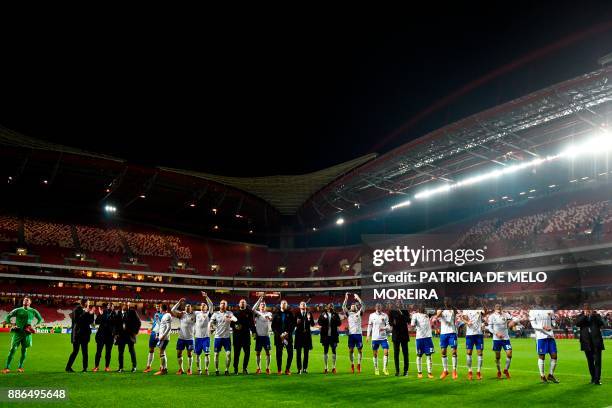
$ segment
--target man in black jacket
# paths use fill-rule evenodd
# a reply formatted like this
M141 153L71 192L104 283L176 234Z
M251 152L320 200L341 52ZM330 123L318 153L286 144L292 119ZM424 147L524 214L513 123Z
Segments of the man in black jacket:
M244 350L243 367L243 374L249 374L247 369L250 355L251 334L256 332L253 313L251 309L247 307L247 303L245 299L241 299L239 302L239 309L233 313L237 320L231 323L231 326L233 330L234 354L234 359L233 363L234 369L234 374L238 374L238 369L241 350Z
M296 323L295 342L295 346L297 357L297 364L298 374L307 373L308 365L309 351L312 350L312 344L311 329L315 324L312 314L308 311L306 302L300 302L299 310L295 315ZM302 351L303 353L303 361L302 358Z
M115 316L115 333L114 331L115 342L118 347L118 355L119 365L118 372L123 372L124 354L126 344L129 350L132 364L132 372L135 372L137 363L136 361L135 344L137 335L139 331L141 323L140 318L129 302L122 304L122 309Z
M394 354L395 372L396 377L400 375L399 364L400 350L403 355L403 375L408 376L409 361L408 350L409 335L408 326L410 322L410 316L408 310L403 309L401 303L398 303L394 309L390 310L389 315L389 322L392 329L392 338Z
M280 310L276 311L273 317L271 326L274 334L274 341L276 352L276 358L278 374L280 375L282 371L282 358L283 348L286 348L287 352L287 357L285 373L287 375L291 375L290 369L293 357L293 332L295 328L295 320L294 316L288 308L288 304L286 300L282 300L280 306Z
M95 338L97 347L95 357L95 367L92 371L97 372L99 369L99 365L103 349L106 348L105 357L105 367L104 371L110 371L110 367L111 353L113 345L114 313L112 309L112 304L108 307L107 303L103 303L98 310L98 314L95 320L95 324L98 326Z
M601 332L601 328L605 326L602 318L595 310L594 312L589 304L585 304L582 313L577 317L576 326L580 328L580 338L581 350L584 351L587 361L592 384L601 385L600 379L601 373L602 352L604 349L604 344Z
M93 305L91 308L89 302L83 299L77 306L70 315L72 320L71 329L71 340L73 348L65 369L66 372L74 372L72 366L77 356L80 348L82 355L82 362L83 372L87 371L88 363L88 344L90 340L91 332L91 325L94 321L94 314Z
M332 354L332 373L336 375L336 359L337 361L336 349L339 341L338 328L341 324L341 320L339 314L334 310L334 306L330 302L325 311L321 313L318 319L318 324L320 327L320 341L324 349L324 362L325 366L324 373L328 374L328 355L329 349L331 346Z

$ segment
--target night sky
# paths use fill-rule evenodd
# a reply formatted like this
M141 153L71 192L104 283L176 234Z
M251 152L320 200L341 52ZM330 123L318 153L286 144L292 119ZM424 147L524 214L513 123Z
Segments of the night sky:
M382 153L456 120L555 83L596 69L599 56L612 52L612 8L604 2L561 7L554 2L537 6L517 6L515 2L499 2L498 10L476 9L459 11L436 5L431 9L384 18L360 19L344 24L341 19L302 22L254 18L249 21L210 18L171 25L158 20L137 28L133 22L94 28L83 22L79 28L22 40L18 34L2 39L0 124L33 137L125 158L136 164L169 166L227 175L247 176L311 172L373 151Z

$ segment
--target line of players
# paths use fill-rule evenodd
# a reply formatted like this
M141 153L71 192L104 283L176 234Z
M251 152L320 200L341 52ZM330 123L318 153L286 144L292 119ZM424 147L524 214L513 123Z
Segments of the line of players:
M192 374L192 364L195 353L197 374L209 374L210 354L210 336L214 334L213 352L215 373L219 375L219 361L221 350L225 352L225 375L229 375L232 349L230 331L234 332L234 350L237 354L234 359L234 373L238 374L239 350L244 350L243 374L248 374L247 367L250 349L250 332L255 339L257 374L263 373L261 355L264 350L266 359L265 372L270 375L271 347L269 332L273 332L276 352L277 374L282 374L283 349L287 354L285 374L290 375L294 347L298 355L298 373L307 374L308 352L312 347L310 329L315 325L312 314L308 312L306 302L301 302L297 313L290 312L286 301L281 301L280 308L275 314L267 311L263 297L249 310L243 298L236 313L229 311L225 299L220 302L218 311L213 311L213 303L203 291L204 300L199 311L194 312L190 304L185 305L183 298L169 310L166 304L159 305L153 321L146 372L151 372L155 348L159 348L160 368L154 375L168 374L166 350L170 340L172 315L180 319L180 327L176 346L179 369L177 374ZM432 355L435 351L432 336L432 318L440 321L440 345L443 371L439 378L444 379L450 375L457 380L458 322L466 325L466 361L469 381L473 379L473 350L477 349L476 378L482 380L484 329L492 333L498 379L504 376L509 379L512 354L509 330L520 323L498 304L492 312L480 307L464 311L459 315L446 298L444 308L428 313L422 306L410 315L409 324L416 332L417 376L423 379L422 356L426 357L427 376L432 379ZM530 310L529 318L536 335L539 373L542 381L559 383L554 374L557 362L557 351L553 331L554 314L551 310ZM355 301L348 308L349 292L341 305L349 327L348 347L352 373L360 373L363 355L362 320L364 309L362 300L354 293ZM381 304L376 304L374 312L370 314L367 329L366 343L371 342L375 375L380 375L378 352L383 351L383 374L388 376L388 334L391 329L389 317L383 310ZM338 330L342 319L331 304L319 316L320 336L324 351L324 373L336 373L336 350L338 342ZM545 354L550 354L549 374L545 374ZM507 357L502 371L501 360L502 349ZM187 353L187 370L183 365L183 351ZM450 348L452 368L449 371L448 354ZM332 353L331 371L329 361L329 349ZM204 366L200 360L204 353Z

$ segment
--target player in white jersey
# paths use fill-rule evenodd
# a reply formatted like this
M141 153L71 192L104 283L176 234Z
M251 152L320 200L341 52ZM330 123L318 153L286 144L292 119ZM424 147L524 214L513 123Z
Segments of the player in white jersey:
M183 350L187 349L188 363L187 375L191 375L192 373L193 352L194 346L194 328L196 321L196 317L191 304L185 304L185 299L183 298L171 308L171 313L178 318L180 322L178 339L176 347L179 370L177 372L177 376L185 373L183 366ZM182 305L185 305L184 310L180 310Z
M427 366L428 378L433 378L432 371L432 355L435 351L432 339L432 331L430 319L424 308L420 307L411 317L411 321L410 325L416 330L417 370L418 374L417 375L418 378L423 378L422 369L422 355L425 354L427 361Z
M378 367L378 350L381 346L384 354L383 359L383 373L388 376L389 374L387 367L388 361L388 355L389 347L387 339L387 333L390 328L388 315L382 311L382 305L378 302L375 306L375 312L370 315L368 324L366 342L372 340L373 360L375 371L375 375L380 375Z
M506 356L505 368L503 372L507 379L510 379L509 369L512 357L512 348L509 335L509 328L515 327L519 319L512 317L509 313L502 310L501 304L496 304L493 313L490 314L487 319L488 323L487 328L493 337L493 350L495 353L497 372L497 377L501 379L502 375L500 363L500 356L502 347L505 350Z
M473 380L472 361L472 353L474 348L476 348L477 354L477 379L481 381L482 377L481 371L483 362L484 334L483 336L483 317L485 314L485 309L470 309L466 310L463 310L461 318L466 326L466 363L468 370L468 380Z
M553 327L555 318L553 310L538 309L534 309L529 311L529 318L531 325L535 332L537 344L538 364L539 371L542 382L549 382L557 383L559 382L554 375L554 371L557 363L557 349L553 331ZM546 354L550 354L550 366L548 376L545 376L545 358Z
M457 334L456 317L457 313L456 309L450 306L450 299L445 298L445 309L436 311L436 318L441 322L440 340L440 344L443 367L443 371L440 377L442 379L446 378L449 374L448 367L447 348L450 347L452 354L452 378L457 380Z
M360 298L357 294L353 295L357 303L352 303L349 310L347 306L348 299L350 294L347 291L342 307L343 311L348 321L349 329L349 336L348 340L349 354L351 365L351 372L355 374L354 355L354 349L357 348L358 352L357 372L361 374L362 350L363 347L362 328L363 304Z
M272 313L267 311L266 310L266 304L262 295L253 307L254 316L256 331L256 341L255 346L257 367L256 374L260 374L262 372L261 367L261 350L264 349L266 354L266 374L270 375L270 365L271 361L270 350L271 348L269 334L271 329Z
M166 348L169 342L171 327L172 319L172 315L168 311L168 307L166 304L162 304L161 307L162 317L159 323L159 329L157 333L157 347L159 348L160 358L160 362L161 366L159 371L157 371L154 375L167 375L167 363Z
M201 354L204 353L205 357L205 374L209 375L209 365L210 359L209 355L210 347L210 335L208 327L213 311L213 304L211 300L207 295L206 292L202 292L202 295L206 301L201 303L200 310L195 312L196 319L195 326L195 334L194 349L196 356L196 363L199 376L202 374L201 363Z
M218 377L219 373L219 354L222 347L224 348L226 355L225 375L229 375L229 369L231 358L231 347L230 332L231 322L238 321L231 311L227 310L227 301L223 299L220 303L219 311L215 312L210 318L209 329L209 333L215 332L214 347L214 359L216 374Z

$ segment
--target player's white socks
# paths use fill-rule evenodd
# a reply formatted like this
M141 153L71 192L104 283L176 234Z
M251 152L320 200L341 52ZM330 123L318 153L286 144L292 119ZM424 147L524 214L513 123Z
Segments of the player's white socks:
M167 369L167 358L165 354L161 356L160 355L160 360L161 368L163 369Z
M215 352L214 356L214 360L215 370L218 371L219 371L219 353L217 352Z
M152 365L154 358L154 353L149 352L151 353L148 354L147 363L147 367L150 367Z
M545 362L543 359L538 359L538 367L540 375L540 376L544 376Z
M326 371L328 368L328 354L326 353L324 353L324 364Z
M479 356L481 355L477 356L477 372L481 372L481 370L483 363L483 356Z
M508 370L509 370L509 369L511 362L512 358L507 356L506 358L505 369Z
M472 356L470 355L466 355L466 365L469 371L472 371Z
M457 366L458 360L457 356L452 356L452 367L455 372L457 370Z
M256 355L256 364L258 369L261 369L261 355Z
M196 355L196 362L197 370L200 371L201 371L201 355Z
M386 370L387 370L388 360L388 355L385 355L383 358L383 369Z
M417 369L417 371L420 375L422 372L422 356L417 356L416 361Z
M353 366L354 363L354 352L352 351L350 351L349 354L350 361Z
M358 364L361 365L362 359L362 352L358 352Z
M207 370L209 369L210 357L207 353L205 356L205 369Z
M443 370L447 372L448 370L448 360L447 356L443 356L442 359Z
M183 369L183 357L178 357L178 365L180 370L182 371Z
M192 369L193 360L193 356L188 356L188 370L191 371ZM199 369L199 364L198 367Z
M428 374L431 374L432 370L432 359L431 355L428 355L427 358L427 368Z
M556 367L557 363L557 359L551 359L550 362L550 369L549 374L552 375L554 374L554 371Z
M501 371L500 360L501 359L496 359L496 363L497 371L499 372ZM508 360L506 360L507 365L508 364Z
M266 356L266 368L268 369L270 368L271 358L271 357L268 353Z
M231 358L231 354L232 353L228 352L226 354L226 371L229 371Z
M373 362L375 370L379 369L378 368L378 361L377 357L373 357Z
M336 368L336 364L337 356L334 352L334 354L332 354L332 368L334 369Z

